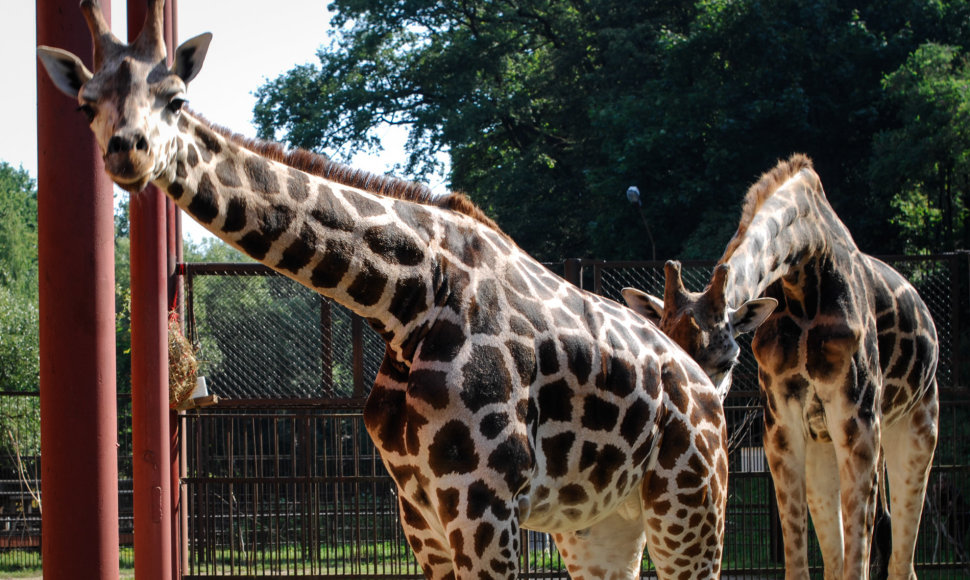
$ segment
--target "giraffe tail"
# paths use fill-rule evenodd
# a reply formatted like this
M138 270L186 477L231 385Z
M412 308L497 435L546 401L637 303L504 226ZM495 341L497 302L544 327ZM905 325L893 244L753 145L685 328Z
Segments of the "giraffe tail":
M892 550L891 515L889 509L887 490L887 476L884 452L881 448L878 468L879 476L877 488L876 511L872 541L872 548L870 558L871 571L870 576L871 580L886 580L888 576L889 562Z

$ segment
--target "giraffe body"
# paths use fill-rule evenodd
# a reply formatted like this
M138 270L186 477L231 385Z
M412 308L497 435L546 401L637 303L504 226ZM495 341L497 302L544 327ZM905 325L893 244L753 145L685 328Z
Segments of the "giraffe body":
M748 193L739 230L729 244L708 287L699 294L685 291L677 264L668 263L664 302L626 290L627 301L643 312L648 312L690 352L711 345L709 329L717 323L723 328L732 310L759 296L778 306L756 330L752 345L758 365L765 415L764 445L775 485L784 538L787 578L808 578L806 506L811 514L823 555L826 578L866 578L879 479L881 450L885 450L893 522L890 578L914 578L913 555L928 475L937 438L938 399L935 376L938 354L937 339L930 312L913 287L888 265L859 251L850 235L829 204L808 158L796 156L767 173Z
M511 578L517 574L520 527L551 532L573 578L635 578L646 545L662 578L714 578L720 571L727 479L726 432L722 404L701 368L653 325L627 308L569 285L523 252L462 195L433 197L420 186L354 171L321 157L235 137L184 109L186 83L197 74L210 39L205 34L181 45L170 70L159 36L162 1L150 2L149 23L133 46L123 45L108 31L96 0L81 3L95 39L95 73L89 72L75 55L43 47L39 55L59 89L78 99L104 152L105 168L114 181L134 193L152 181L201 224L238 249L365 317L386 341L386 354L364 411L365 424L397 486L402 526L427 578Z

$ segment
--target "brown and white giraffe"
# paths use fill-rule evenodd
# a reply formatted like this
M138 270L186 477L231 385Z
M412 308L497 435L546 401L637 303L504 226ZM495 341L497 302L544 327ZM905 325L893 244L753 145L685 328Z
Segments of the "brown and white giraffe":
M829 204L809 158L797 154L764 175L747 193L740 225L702 293L685 290L677 263L667 263L664 301L627 288L623 295L630 305L659 321L660 326L689 352L700 353L698 360L712 378L729 371L738 354L736 335L757 327L752 345L759 367L759 379L764 401L764 444L775 485L784 538L787 578L808 578L806 504L810 511L822 551L826 578L866 578L879 475L880 446L885 450L893 522L890 578L914 578L913 557L925 491L937 437L938 398L935 376L938 353L937 338L931 315L913 287L890 266L861 252Z
M652 324L629 309L570 286L524 253L462 195L433 197L421 186L357 172L306 152L285 153L278 145L244 140L217 129L184 108L186 85L198 72L211 36L194 37L177 49L174 67L167 68L160 31L162 1L150 2L149 22L130 47L111 35L96 0L80 3L95 40L95 73L65 51L41 47L38 53L55 85L79 102L102 149L110 178L133 194L152 181L214 234L253 257L362 315L386 339L386 355L364 410L366 426L398 488L402 524L415 555L429 578L510 578L517 575L520 527L552 533L573 578L637 578L645 545L662 578L715 578L720 570L727 482L726 429L720 400L700 367Z

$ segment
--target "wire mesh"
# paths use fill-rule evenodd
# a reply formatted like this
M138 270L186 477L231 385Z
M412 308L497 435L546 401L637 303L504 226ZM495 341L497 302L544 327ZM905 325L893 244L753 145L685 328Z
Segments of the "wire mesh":
M215 392L229 398L266 399L263 409L214 408L183 415L190 468L182 482L188 496L191 565L187 579L243 575L339 576L353 578L421 578L402 534L396 508L395 490L363 428L359 409L346 406L346 399L367 392L384 353L381 339L352 315L286 279L255 268L242 272L230 265L208 266L190 271L189 298L193 333ZM757 392L757 369L749 348L742 344L742 359L734 375L734 389L725 406L729 426L731 478L723 572L733 578L779 578L784 576L782 544L771 479L761 445L763 419ZM963 578L970 572L967 544L970 528L970 465L970 407L962 390L942 406L941 435L917 547L918 570L934 570L937 578ZM965 285L955 256L893 259L889 262L913 281L932 310L942 342L941 387L957 387L959 319L955 311L964 308ZM634 286L660 296L663 291L663 263L619 263L585 262L588 287L615 300L624 286ZM523 531L520 578L566 578L561 560L549 535ZM707 282L713 262L685 262L682 275L688 288L699 289ZM809 551L813 577L821 574L821 559L814 533L809 533ZM649 558L644 557L644 577L651 577Z
M931 312L936 326L940 348L940 360L937 372L937 379L942 390L958 386L959 342L955 311L965 297L958 291L961 262L961 254L929 256L889 256L882 259L898 271L914 285ZM664 290L663 262L590 262L593 272L592 291L623 303L620 291L625 287L634 287L662 298ZM757 365L750 347L751 335L743 335L737 339L742 351L733 374L733 391L758 391ZM700 292L709 282L715 261L689 261L682 264L682 276L686 289Z
M201 374L206 376L210 391L226 399L287 399L346 398L365 395L375 377L383 356L384 344L376 332L345 308L296 283L261 266L246 267L234 264L194 264L188 270L187 294L190 338L197 348Z

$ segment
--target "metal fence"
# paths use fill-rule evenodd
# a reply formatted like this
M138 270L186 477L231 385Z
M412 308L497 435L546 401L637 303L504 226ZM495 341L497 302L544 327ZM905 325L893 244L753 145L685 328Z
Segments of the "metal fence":
M188 514L185 579L241 576L379 578L420 578L399 524L393 485L363 427L360 409L383 356L383 341L356 316L299 285L260 266L232 264L186 264L188 326L211 390L223 398L221 405L181 414L185 468L181 489ZM967 254L888 259L914 282L933 311L941 341L940 385L944 393L938 446L917 549L918 570L940 579L970 576L970 394L965 387L964 336L960 318L969 312ZM756 393L756 368L749 349L745 349L726 408L731 435L730 484L724 570L730 577L783 577L783 560L772 486L761 446L761 413ZM0 393L0 572L40 565L40 516L29 489L39 492L39 410L37 393ZM607 262L574 260L551 267L585 288L616 299L623 286L634 286L660 295L663 290L662 262ZM124 564L131 566L131 496L130 397L119 395L120 534ZM566 578L554 546L547 535L523 531L522 578ZM701 289L712 263L685 262L683 273L688 288ZM813 576L820 573L821 561L813 535L809 537ZM19 443L18 450L6 444L8 430ZM650 576L650 562L645 558L644 575Z
M219 407L189 412L182 417L189 466L182 483L189 512L188 578L200 579L226 575L311 577L404 578L421 577L400 530L393 487L363 427L359 409L383 356L383 344L375 333L346 310L259 266L193 265L186 269L190 326L211 389L225 399ZM933 311L941 341L940 385L945 390L941 431L917 552L918 568L944 578L962 578L970 574L967 540L970 523L970 400L960 384L960 312L968 312L965 255L887 259L914 282ZM772 487L761 447L761 412L757 397L756 367L749 348L745 350L726 409L731 433L731 477L724 568L732 577L782 577L782 550ZM614 298L625 285L663 294L662 262L613 263L576 260L561 266L568 279L593 291ZM565 578L556 550L547 536L523 531L522 578ZM683 268L687 286L700 290L713 264L688 261ZM821 557L811 535L810 555L814 573L820 573ZM649 577L650 563L645 558L645 575Z
M42 535L41 520L42 483L40 475L40 402L39 391L27 392L0 392L0 578L12 573L40 568ZM129 394L119 394L117 399L118 419L119 522L120 567L133 568L133 503L131 425L131 398Z

